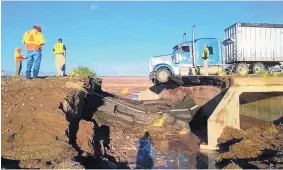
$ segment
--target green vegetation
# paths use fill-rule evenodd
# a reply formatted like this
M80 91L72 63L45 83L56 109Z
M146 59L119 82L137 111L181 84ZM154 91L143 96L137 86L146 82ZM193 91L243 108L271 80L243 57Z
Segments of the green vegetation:
M87 67L81 66L80 66L76 68L71 71L68 76L73 77L80 78L84 78L88 77L91 78L93 86L94 86L93 89L97 89L98 87L100 90L102 81L100 78L98 78L95 71Z
M259 75L261 77L276 77L280 76L279 73L274 73L276 72L272 73L271 73L265 70L265 71L260 72Z
M72 70L69 74L70 77L89 77L96 78L96 72L87 67L80 66Z

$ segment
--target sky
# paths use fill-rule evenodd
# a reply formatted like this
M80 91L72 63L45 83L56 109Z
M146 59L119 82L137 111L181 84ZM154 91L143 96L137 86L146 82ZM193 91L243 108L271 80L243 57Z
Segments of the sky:
M13 54L15 48L19 47L23 48L22 39L24 32L30 30L34 24L40 24L47 43L43 47L40 73L56 73L55 60L52 49L58 38L62 38L67 50L67 55L66 62L67 72L78 66L85 66L95 70L99 76L145 76L149 75L149 57L157 55L168 54L172 52L172 48L182 40L183 33L187 32L187 40L191 38L191 26L195 24L195 34L196 38L217 38L223 41L224 29L237 22L266 23L283 23L283 2L245 2L241 1L237 2L222 1L218 2L195 2L191 1L183 2L114 2L84 1L86 2L64 1L44 1L46 2L26 1L13 2L3 1L1 7L1 69L8 72L15 72L15 62ZM22 71L24 74L26 67L26 61L24 61ZM26 53L24 49L22 53L25 57Z

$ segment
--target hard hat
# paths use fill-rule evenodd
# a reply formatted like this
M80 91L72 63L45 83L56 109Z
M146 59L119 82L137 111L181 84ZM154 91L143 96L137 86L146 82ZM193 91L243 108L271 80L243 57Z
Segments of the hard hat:
M62 39L60 38L57 40L60 42L62 42Z
M22 48L18 47L14 50L17 51L21 51L21 49Z
M41 32L41 26L39 25L34 25L33 28L39 30L37 31Z

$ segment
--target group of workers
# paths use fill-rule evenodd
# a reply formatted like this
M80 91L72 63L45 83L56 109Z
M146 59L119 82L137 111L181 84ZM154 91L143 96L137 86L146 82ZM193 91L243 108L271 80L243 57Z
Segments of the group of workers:
M42 55L42 48L45 44L45 40L40 26L38 25L34 25L36 26L33 26L32 30L25 32L23 36L23 41L27 55L25 58L21 53L22 48L16 48L14 53L16 64L16 75L20 75L22 67L22 61L26 59L27 61L26 73L26 77L27 79L31 79L31 70L33 66L33 77L34 79L38 78L38 76L40 68ZM65 75L66 63L65 65L66 59L66 48L64 44L63 43L61 38L59 38L57 43L55 44L53 48L53 52L55 56L56 68L57 72L57 76L63 76Z

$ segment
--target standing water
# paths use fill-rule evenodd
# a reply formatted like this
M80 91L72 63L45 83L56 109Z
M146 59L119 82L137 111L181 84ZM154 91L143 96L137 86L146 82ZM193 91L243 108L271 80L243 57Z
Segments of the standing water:
M181 151L182 148L177 144L182 144L177 142L176 141L175 145L171 145L168 151L160 151L156 148L155 148L151 138L149 132L146 132L143 138L142 138L137 141L138 145L137 150L137 158L136 165L138 169L148 169L152 168L157 169L215 169L215 158L217 154L216 152L191 152L185 149ZM189 140L186 145L194 145L193 139L191 144ZM198 145L193 147L199 147ZM178 139L181 140L182 138Z

